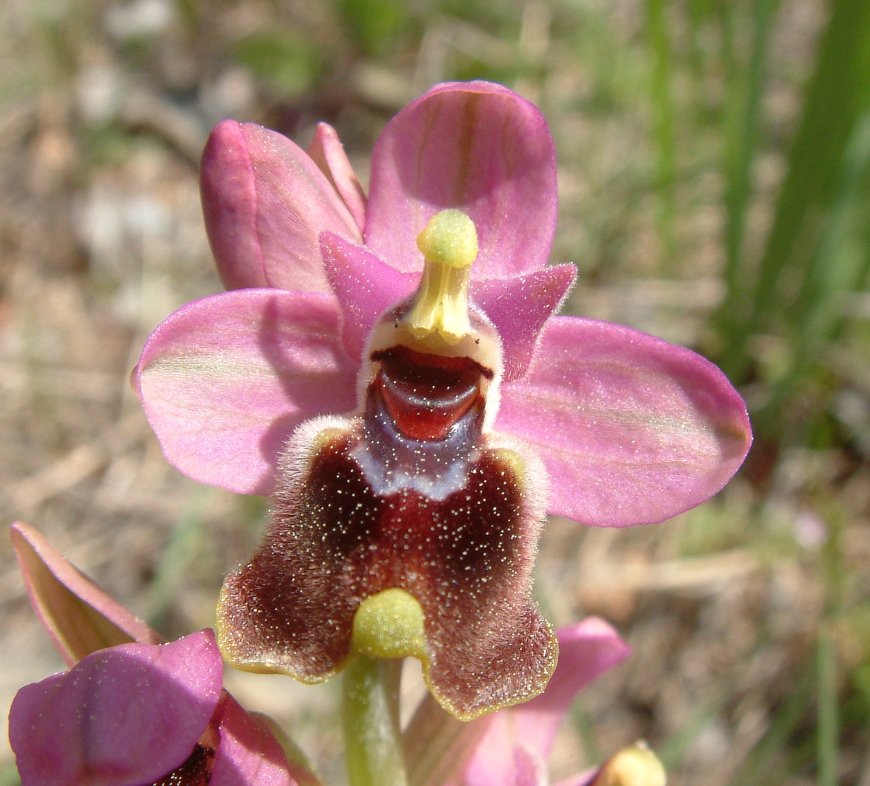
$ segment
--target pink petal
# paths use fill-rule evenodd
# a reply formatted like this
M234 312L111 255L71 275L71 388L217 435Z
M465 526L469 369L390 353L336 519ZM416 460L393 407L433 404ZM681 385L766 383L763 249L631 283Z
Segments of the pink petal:
M145 623L138 619L96 586L73 566L38 532L27 524L17 522L11 526L12 543L33 608L47 630L64 661L70 666L94 651L119 644L137 641L143 643L156 644L160 638Z
M479 235L480 256L472 272L476 278L503 277L542 268L550 251L557 217L555 148L545 120L536 106L501 85L480 81L440 84L400 111L387 125L374 147L365 240L378 254L402 271L421 270L421 258L415 240L433 214L445 208L461 208L473 218Z
M290 766L279 743L262 721L249 714L229 695L225 695L217 716L220 742L216 752L209 786L296 786L297 782L291 775Z
M67 786L84 783L90 786L138 786L156 781L180 765L191 753L214 713L221 693L222 661L211 631L203 631L165 645L126 644L92 653L66 673L58 674L19 690L10 712L10 736L23 786Z
M342 337L347 354L357 362L361 360L366 341L378 318L383 312L414 292L419 282L419 275L399 272L381 260L365 247L350 242L336 235L326 232L321 235L321 247L327 277L342 309Z
M464 782L465 786L492 786L509 782L515 767L514 749L521 746L534 760L547 761L555 735L571 703L579 692L603 673L626 658L630 650L609 625L599 618L588 618L579 623L562 628L557 633L560 649L557 667L544 693L527 703L496 713L467 769Z
M307 291L328 291L319 251L318 237L321 231L329 230L358 239L360 232L349 210L326 176L303 150L279 133L255 125L226 120L213 130L202 156L201 189L206 227L220 274L227 288L268 287Z
M547 268L507 279L479 280L473 283L471 290L474 301L489 317L495 326L503 343L504 357L504 380L509 381L523 376L527 370L540 333L545 323L558 310L576 278L576 267L566 264Z
M366 196L341 143L338 135L334 128L323 122L317 124L315 137L308 149L308 154L325 174L341 197L356 222L360 235L365 227Z
M601 675L627 658L632 651L612 627L600 618L590 617L578 623L560 628L557 634L560 646L558 665L544 693L535 699L512 710L512 729L515 739L546 761L559 727L571 704L582 690Z
M340 345L337 307L330 295L272 290L243 290L224 293L188 304L165 320L148 339L133 377L147 416L169 461L193 479L240 493L269 493L276 455L296 425L318 414L350 411L356 406L355 370Z
M526 748L519 746L513 750L514 768L514 776L512 781L500 781L499 784L511 783L515 786L547 786L548 782L545 763L539 758L530 753Z
M751 445L751 432L744 402L719 369L696 353L619 325L569 317L554 318L545 330L526 378L504 385L496 428L515 435L533 446L546 465L551 484L549 512L595 526L625 526L662 521L697 505L719 491L738 469Z

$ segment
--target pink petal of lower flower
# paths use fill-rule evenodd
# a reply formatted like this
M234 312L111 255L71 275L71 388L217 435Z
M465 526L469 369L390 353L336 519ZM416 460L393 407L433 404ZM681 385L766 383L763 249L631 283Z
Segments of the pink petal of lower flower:
M594 617L560 629L557 633L559 644L559 657L556 669L545 691L532 701L496 713L467 768L464 782L465 786L492 786L510 782L511 773L515 770L514 750L519 746L535 760L547 761L557 731L571 703L582 690L599 676L626 658L631 651L610 625Z
M504 380L509 381L523 376L527 370L540 333L546 321L557 311L574 282L576 275L576 267L566 264L547 268L507 279L486 279L473 282L471 292L473 299L493 322L503 343L504 359Z
M547 786L548 780L546 773L546 763L538 757L532 754L524 747L518 745L513 752L514 776L512 781L501 781L500 784L513 784L513 786Z
M373 151L370 190L365 234L366 244L402 271L422 269L422 259L415 240L433 214L445 208L460 208L469 214L477 226L480 254L472 274L476 278L511 275L544 267L551 247L557 214L555 148L545 120L536 106L501 85L480 81L440 84L401 110L386 126Z
M348 355L356 361L360 361L367 338L379 316L387 309L411 294L419 282L419 275L399 272L385 263L365 247L352 243L332 233L324 232L321 237L322 254L328 279L343 312L342 327L343 342Z
M215 755L209 786L296 786L297 782L291 777L289 764L279 743L262 722L248 713L230 696L225 695L217 719L220 742Z
M92 653L68 672L55 675L19 690L10 712L10 736L23 786L67 786L84 783L90 786L139 786L156 781L182 764L191 753L215 711L221 693L222 661L211 631L202 631L166 645L126 644Z
M304 151L283 135L256 125L226 120L213 130L203 154L201 172L201 190L206 227L221 277L227 288L268 287L307 291L328 291L319 251L318 235L322 230L330 230L355 238L360 238L360 231L349 210L325 175Z
M355 407L355 368L340 345L337 307L331 295L262 289L228 292L190 303L169 317L151 334L132 377L148 418L170 463L196 480L240 493L268 493L271 489L275 458L294 427L317 414L347 412Z
M559 642L559 658L557 667L544 693L533 700L512 710L512 732L516 741L545 760L547 760L557 731L571 704L582 690L601 675L627 658L631 650L610 625L600 618L590 617L578 623L560 628L557 634Z
M554 318L544 331L526 378L502 386L502 402L495 428L512 434L533 445L547 467L552 492L548 512L596 526L624 526L662 521L695 506L719 491L738 469L751 445L751 430L743 400L716 366L693 352L619 325L569 317Z
M149 627L95 585L64 558L38 531L21 522L16 522L11 529L12 543L33 607L67 665L71 666L94 651L119 644L133 642L156 644L160 638Z
M341 197L357 224L360 236L365 226L366 196L341 143L338 135L334 128L321 121L317 126L315 137L308 149L308 154L326 175Z

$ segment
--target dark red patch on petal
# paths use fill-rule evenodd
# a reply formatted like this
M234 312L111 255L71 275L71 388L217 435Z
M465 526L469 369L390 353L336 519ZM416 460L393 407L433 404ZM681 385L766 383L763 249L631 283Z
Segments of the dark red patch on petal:
M331 439L321 446L300 482L279 488L267 540L249 564L226 581L222 608L234 660L262 664L309 681L324 678L340 668L349 653L353 613L363 598L390 587L404 588L420 602L425 614L431 685L438 698L456 714L468 716L528 698L543 689L555 663L556 645L552 632L530 602L531 569L540 523L530 511L524 490L511 461L498 451L481 447L478 457L468 463L464 486L439 502L411 488L387 496L376 493L353 454L364 442L361 428Z
M493 373L470 358L462 357L449 357L417 352L405 346L398 346L373 353L371 359L381 364L374 383L397 429L408 438L419 440L440 440L446 437L450 429L482 396L480 388L482 379L492 379Z
M213 749L197 744L190 756L182 765L156 783L152 786L207 786L211 779L211 774L215 753Z

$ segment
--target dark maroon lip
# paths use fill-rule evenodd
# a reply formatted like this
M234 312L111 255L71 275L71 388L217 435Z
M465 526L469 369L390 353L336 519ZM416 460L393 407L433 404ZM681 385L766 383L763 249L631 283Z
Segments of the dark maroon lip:
M471 718L488 708L522 700L542 689L555 664L556 641L530 598L531 574L540 520L529 506L523 473L499 451L474 443L474 449L447 444L443 459L453 459L454 465L417 456L413 448L401 456L394 441L373 446L365 428L389 425L369 419L365 424L356 422L321 443L299 476L283 476L273 503L273 519L263 545L248 564L226 579L222 615L239 647L236 660L262 664L309 681L320 681L343 667L351 653L353 617L361 601L386 589L399 588L410 594L424 610L428 677L440 703L461 716ZM475 437L475 423L467 423L469 438ZM386 471L380 476L369 473L381 467ZM384 458L399 463L383 467Z

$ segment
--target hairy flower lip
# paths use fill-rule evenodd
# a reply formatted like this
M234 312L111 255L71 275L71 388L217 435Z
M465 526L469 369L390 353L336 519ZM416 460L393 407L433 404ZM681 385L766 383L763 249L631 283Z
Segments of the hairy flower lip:
M427 478L415 468L404 486L390 486L404 476L401 464L384 482L370 475L356 451L373 449L358 421L306 423L294 436L284 456L271 521L263 543L250 562L233 573L223 585L218 614L218 637L228 662L246 671L286 673L308 683L328 679L343 667L351 651L353 618L362 600L388 589L403 589L421 604L425 618L424 678L441 705L459 718L470 719L497 708L528 700L543 690L555 665L556 645L550 625L543 620L529 595L534 554L542 519L542 474L532 458L525 461L510 445L488 440L449 465L436 464L435 484L454 483L442 493L419 483ZM408 454L413 461L431 457L417 442Z

